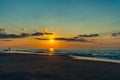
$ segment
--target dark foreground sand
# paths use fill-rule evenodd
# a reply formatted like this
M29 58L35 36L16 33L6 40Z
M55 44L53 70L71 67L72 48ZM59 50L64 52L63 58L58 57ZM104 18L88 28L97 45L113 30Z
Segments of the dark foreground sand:
M40 55L22 54L9 54L3 53L5 54L0 53L0 80L120 80L120 64L115 63L103 62L92 61L82 60L75 60L70 57L66 56L61 56L55 55L51 56L45 55Z

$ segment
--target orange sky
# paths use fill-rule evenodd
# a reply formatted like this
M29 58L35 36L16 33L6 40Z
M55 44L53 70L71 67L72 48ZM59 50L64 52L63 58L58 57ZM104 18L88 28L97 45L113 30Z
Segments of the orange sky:
M0 41L0 48L6 48L10 47L15 48L30 48L41 49L45 48L44 49L48 48L52 48L67 49L74 49L85 48L83 49L89 48L87 49L92 48L104 48L102 49L107 48L120 48L120 40L118 39L101 39L103 38L94 40L91 42L78 42L70 41L66 41L52 40L54 41L48 40L37 40L30 37L28 38L12 39L11 40L13 41Z

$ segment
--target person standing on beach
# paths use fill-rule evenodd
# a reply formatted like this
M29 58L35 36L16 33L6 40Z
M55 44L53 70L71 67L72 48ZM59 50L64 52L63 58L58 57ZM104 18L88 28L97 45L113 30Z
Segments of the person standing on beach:
M10 51L12 49L9 47L8 51Z

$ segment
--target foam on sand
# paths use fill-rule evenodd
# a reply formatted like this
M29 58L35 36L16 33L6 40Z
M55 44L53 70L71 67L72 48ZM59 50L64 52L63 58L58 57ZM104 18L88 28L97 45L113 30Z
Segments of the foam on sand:
M86 60L99 61L107 62L120 63L120 60L115 60L105 59L97 58L87 57L75 56L70 56L74 59L77 59Z
M30 54L32 52L28 52L16 51L0 51L2 53L29 53Z
M20 54L31 54L44 55L54 55L56 54L48 53L40 53L30 52L18 51L0 51L2 53L8 53L15 54L13 53L17 54L15 53Z

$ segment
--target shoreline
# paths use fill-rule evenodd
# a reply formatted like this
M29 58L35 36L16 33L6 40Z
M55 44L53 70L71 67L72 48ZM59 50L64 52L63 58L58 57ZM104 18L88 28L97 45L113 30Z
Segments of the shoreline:
M71 57L74 59L81 60L87 60L94 61L107 62L116 63L120 64L120 60L108 59L99 58L91 57L77 56L72 56L63 54L59 54L49 53L37 53L29 52L15 51L1 51L0 53L11 54L29 54L33 55L31 54L36 55L49 55L47 56L54 55L62 55L66 56Z
M116 63L120 64L120 60L116 60L108 59L97 58L93 57L88 57L76 56L69 56L73 58L73 59L82 60L89 60L94 61L107 62Z

